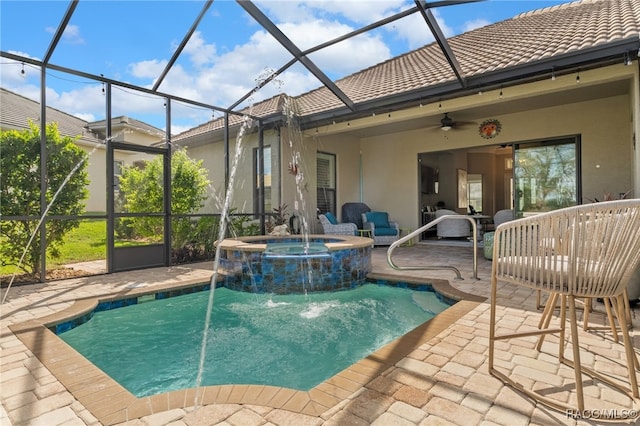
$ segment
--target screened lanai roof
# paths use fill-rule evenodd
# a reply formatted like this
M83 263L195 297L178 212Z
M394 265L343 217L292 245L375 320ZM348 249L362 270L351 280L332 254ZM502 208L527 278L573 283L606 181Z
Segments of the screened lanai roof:
M330 17L312 13L325 2L253 1L218 1L123 2L119 1L2 2L2 33L3 80L9 64L36 67L45 66L48 72L86 81L86 85L109 83L122 88L214 111L227 112L245 111L248 104L258 104L250 112L261 117L278 116L282 93L293 96L304 126L345 117L357 117L380 111L464 94L546 75L638 57L640 26L640 0L605 0L516 2L484 0L329 2L331 7L349 9L350 21L333 26ZM484 11L504 8L512 3L526 3L542 7L457 35L445 25L449 16L468 12L481 18ZM378 42L402 31L421 34L423 45L411 50L411 44L385 51ZM114 58L126 57L131 64L128 75L122 75L122 70L111 70L109 63ZM17 16L19 3L29 3L29 16ZM6 20L21 22L7 38ZM83 39L86 26L98 27L90 39ZM255 54L241 55L234 43L240 43ZM48 37L33 37L47 27ZM368 20L358 19L358 6L363 14ZM306 21L304 27L291 24L296 21ZM46 86L55 77L47 74ZM345 65L336 67L336 59ZM201 131L207 124L191 131ZM247 68L256 72L240 72Z

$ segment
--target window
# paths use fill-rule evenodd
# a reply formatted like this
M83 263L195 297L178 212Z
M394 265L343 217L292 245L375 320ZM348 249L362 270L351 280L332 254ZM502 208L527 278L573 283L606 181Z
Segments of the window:
M332 212L332 213L336 214L336 156L333 154L318 152L317 157L317 207L320 213Z
M560 139L518 144L514 146L514 169L515 203L516 217L520 217L576 205L581 198L579 182L580 159L580 145L578 137Z
M467 188L468 186L468 201L469 205L473 207L476 211L476 212L481 213L483 209L483 178L482 174L469 174L468 177Z
M258 166L262 160L262 163L261 167L264 175L264 212L269 214L272 210L272 200L271 196L272 182L271 153L271 147L266 145L263 149L264 154L262 159L260 157L260 149L256 148L253 149L253 163L254 185L253 208L255 213L262 211L260 208L260 171Z

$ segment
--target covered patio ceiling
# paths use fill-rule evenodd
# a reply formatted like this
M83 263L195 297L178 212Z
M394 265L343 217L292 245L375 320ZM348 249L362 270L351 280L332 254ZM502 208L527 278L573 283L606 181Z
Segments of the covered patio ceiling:
M194 96L185 96L175 85L167 83L185 56L185 51L199 29L204 25L216 6L231 7L230 2L208 0L204 1L180 2L186 9L182 13L181 25L173 25L169 19L163 28L159 22L159 34L167 30L176 37L175 49L152 78L153 83L146 86L131 84L117 76L110 76L96 73L89 60L74 66L55 62L63 36L74 19L87 19L87 11L81 9L97 2L72 0L68 4L40 59L36 59L41 52L16 53L12 51L0 51L2 57L39 67L44 70L55 70L84 78L149 94L224 113L239 114L252 102L253 95L273 84L286 72L295 68L304 69L339 100L342 107L307 115L302 120L301 125L308 128L341 117L348 119L363 117L383 108L394 109L405 108L425 101L458 97L478 90L506 86L513 83L538 79L549 72L549 62L543 61L510 67L495 71L472 76L465 75L459 64L458 59L436 17L435 12L452 7L467 7L487 0L414 0L413 4L359 28L309 47L304 40L296 40L289 36L287 28L278 25L256 1L238 0L232 5L242 9L247 17L266 31L287 53L288 60L284 63L272 66L263 75L256 79L254 87L239 96L229 105L216 105ZM419 21L432 36L446 60L452 78L448 83L424 87L405 92L375 96L366 101L356 102L345 93L337 82L343 76L334 76L315 60L321 52L329 52L334 47L362 35L390 25L412 15L419 16ZM626 51L627 47L620 47L613 52L614 45L600 49L581 51L553 58L555 68L569 70L573 67L610 60L612 54ZM127 2L101 2L103 7L120 7L125 15ZM107 32L122 31L123 27L117 23L106 23ZM118 47L123 50L136 49L136 41L132 38L131 45ZM43 72L42 83L42 100L45 100L46 81ZM155 2L149 2L149 8L158 7ZM374 1L369 7L377 7ZM183 18L191 15L191 20Z
M479 117L498 117L503 115L545 108L559 105L576 103L600 99L603 95L610 96L616 96L628 93L630 84L628 80L615 80L593 85L578 85L567 90L563 90L526 97L510 97L509 88L499 89L504 91L505 95L499 102L493 102L479 106L466 106L461 109L456 109L450 116L457 121L479 124L474 122ZM440 109L439 113L410 119L379 123L361 128L354 126L334 130L342 134L351 134L359 138L363 138L426 128L432 129L434 135L443 135L440 129L442 114L445 109ZM487 93L486 95L496 98L495 93ZM324 134L332 133L326 130Z

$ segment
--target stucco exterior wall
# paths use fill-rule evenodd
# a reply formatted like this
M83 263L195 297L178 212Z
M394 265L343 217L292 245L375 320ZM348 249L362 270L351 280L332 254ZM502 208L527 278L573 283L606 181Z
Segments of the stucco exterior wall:
M194 147L187 147L187 152L190 157L202 160L202 165L208 172L207 176L210 182L209 195L204 207L198 213L216 213L220 211L221 207L221 203L224 199L225 190L224 143L219 141L210 144Z
M272 206L287 204L289 214L304 215L312 233L322 230L316 220L316 153L320 151L336 155L336 212L341 220L341 207L346 201L361 201L367 203L372 209L386 211L405 228L417 228L421 223L421 205L443 201L447 207L465 214L466 208L458 209L456 173L458 168L482 175L485 187L482 210L489 214L508 206L508 176L502 175L506 153L497 146L580 135L581 141L582 196L586 198L601 198L606 193L616 195L631 190L630 196L637 197L639 187L638 150L634 148L634 132L638 134L639 120L637 114L640 92L637 70L621 65L582 72L582 83L576 87L575 76L567 75L554 80L537 81L505 89L506 113L483 117L483 108L498 102L498 93L475 94L442 102L442 110L438 103L366 117L356 120L306 130L304 136L296 129L283 128L265 131L265 146L272 146ZM251 147L257 146L257 134L246 137L246 146L239 169L233 204L239 211L250 211L253 185ZM204 158L216 194L224 194L224 179L223 146L220 141L190 150L196 158ZM417 127L403 124L441 116L444 110L473 112L475 116L466 119L477 123L463 128L445 132L434 126ZM439 194L420 194L420 153L439 153ZM497 118L502 124L502 132L492 139L483 139L478 132L478 124L487 118ZM599 83L622 80L629 90L619 90L614 94L603 91L598 94ZM567 103L563 90L575 94L577 87L590 90L584 100ZM480 155L467 153L460 149L489 148ZM289 164L296 163L300 174L297 178L289 172ZM508 106L516 104L520 106L512 112ZM545 99L543 108L540 100L542 96L552 97Z
M238 144L237 138L231 137L229 141L229 155L230 179L232 173L231 169L237 156L237 163L234 180L231 185L233 190L230 206L238 213L253 213L253 192L254 188L253 175L253 152L258 146L258 132L245 134L240 140L240 151L236 151ZM207 169L211 184L209 196L201 213L220 213L222 209L227 192L225 177L225 147L223 141L217 141L213 143L187 148L190 157L203 161L202 166ZM265 177L266 186L270 183L272 187L271 202L274 207L279 205L281 196L279 191L281 171L278 153L280 149L279 135L276 130L264 132L264 147L271 146L271 181Z
M404 226L417 228L419 220L419 169L416 164L418 153L431 152L484 145L507 144L581 134L583 195L590 198L595 197L601 198L605 192L616 194L632 189L632 137L629 125L631 112L628 94L584 102L497 116L502 124L502 131L496 138L489 141L480 138L475 125L466 129L434 132L428 128L362 139L360 145L363 161L364 200L371 208L387 211ZM449 207L456 204L455 172L457 168L470 169L466 156L453 152L449 161L440 170L440 197Z
M87 168L89 183L87 188L89 192L85 207L86 213L100 213L104 214L106 211L106 151L104 147L100 147L93 152L93 148L85 145L79 145L89 156L87 162Z

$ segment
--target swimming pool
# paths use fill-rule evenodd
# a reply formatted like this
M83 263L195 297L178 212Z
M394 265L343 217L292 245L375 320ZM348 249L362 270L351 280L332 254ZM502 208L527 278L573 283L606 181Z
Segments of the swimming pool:
M207 348L207 358L202 385L235 384L261 384L303 390L308 390L433 317L453 304L424 285L421 291L370 283L351 290L300 295L259 295L222 288L217 289ZM202 329L208 296L206 290L158 300L152 297L102 305L97 311L84 315L84 324L77 320L60 324L57 330L61 338L136 396L141 397L195 386Z
M186 274L181 270L162 272L172 277L150 283L121 279L112 292L97 296L76 299L66 307L48 315L9 325L11 331L58 381L103 425L117 425L163 411L221 404L247 404L285 410L317 417L330 410L336 409L352 395L366 388L367 384L385 375L387 371L412 352L430 343L459 318L463 317L483 303L484 299L456 290L446 280L420 278L375 272L368 274L368 279L380 284L412 288L432 288L439 294L456 302L437 316L387 344L368 356L359 360L307 392L276 386L237 384L204 386L197 388L182 389L138 398L63 341L55 332L58 327L63 328L80 323L100 306L106 308L164 298L203 289L203 280L208 281L205 274Z

